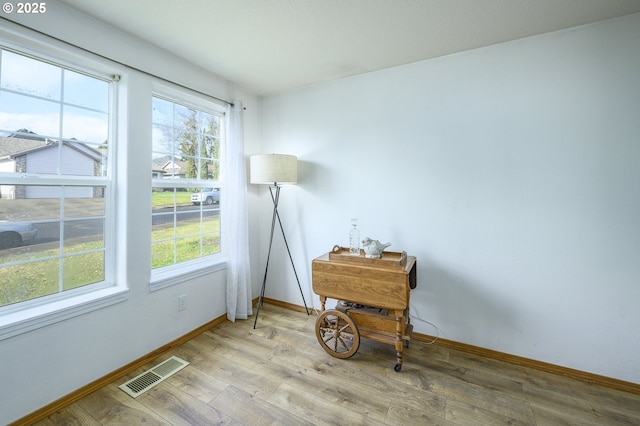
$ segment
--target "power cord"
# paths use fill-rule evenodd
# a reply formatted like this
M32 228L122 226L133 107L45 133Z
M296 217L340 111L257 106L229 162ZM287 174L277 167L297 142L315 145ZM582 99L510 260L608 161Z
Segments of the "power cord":
M421 322L429 325L435 329L436 333L436 335L431 341L427 342L423 342L424 344L431 345L433 344L438 340L440 336L440 332L438 327L434 324L417 316L411 314L411 313L414 309L410 304L410 318L413 319L417 320Z

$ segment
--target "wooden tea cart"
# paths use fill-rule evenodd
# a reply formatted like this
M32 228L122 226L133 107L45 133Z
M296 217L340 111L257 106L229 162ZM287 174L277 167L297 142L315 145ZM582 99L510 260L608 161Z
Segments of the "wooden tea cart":
M351 357L357 352L360 342L360 337L394 345L397 357L394 369L400 372L403 361L403 348L408 345L413 327L410 322L409 313L410 289L416 288L416 258L403 252L384 252L380 259L366 258L362 249L359 256L350 255L348 248L335 246L332 251L312 260L312 281L313 291L320 296L322 311L316 322L316 336L322 348L332 356L344 359ZM336 308L327 310L325 306L327 297L338 301Z

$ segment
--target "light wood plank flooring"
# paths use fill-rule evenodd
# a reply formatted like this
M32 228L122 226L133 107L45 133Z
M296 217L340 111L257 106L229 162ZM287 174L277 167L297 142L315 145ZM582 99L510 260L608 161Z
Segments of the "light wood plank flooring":
M392 346L363 339L354 358L342 360L330 356L322 350L315 337L315 317L266 303L261 309L257 327L253 330L253 319L218 325L127 376L93 393L42 421L38 425L204 425L213 424L246 425L581 425L640 425L640 396L585 383L413 340L406 351L402 372L394 372L395 354ZM135 400L119 389L119 385L173 355L188 361L190 365Z

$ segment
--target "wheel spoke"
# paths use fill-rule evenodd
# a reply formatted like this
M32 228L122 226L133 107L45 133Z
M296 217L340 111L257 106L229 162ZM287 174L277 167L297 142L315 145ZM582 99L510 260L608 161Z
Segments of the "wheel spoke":
M347 352L349 349L349 347L342 337L340 337L336 340L339 340L342 344L346 350Z
M321 313L316 322L316 335L322 348L332 356L344 359L352 356L357 352L359 345L359 334L356 326L352 319L345 313L335 310L331 310Z
M350 327L349 323L348 325L347 323L344 327L340 328L339 333L344 333L351 334L351 331L345 331L348 330Z

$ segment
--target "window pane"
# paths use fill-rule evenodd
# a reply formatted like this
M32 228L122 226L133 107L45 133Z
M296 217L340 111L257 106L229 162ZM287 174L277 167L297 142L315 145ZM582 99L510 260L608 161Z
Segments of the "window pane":
M185 162L179 160L172 156L165 156L155 160L155 164L157 168L156 172L160 178L165 179L179 179L184 177Z
M174 155L180 159L184 159L188 156L194 156L198 155L199 149L197 138L197 134L188 132L184 130L179 133L178 137L175 141L174 151Z
M106 160L102 152L98 151L92 146L77 142L65 141L62 148L61 168L60 173L66 175L89 176L97 176L101 175L101 171ZM80 191L83 195L73 195L77 197L90 197L94 196L90 188L85 188L85 191ZM43 156L53 156L53 152L40 154ZM52 157L49 161L55 161ZM28 170L35 170L32 167ZM33 171L37 173L41 171Z
M176 214L176 236L179 237L198 235L201 233L200 224L200 212L196 210L187 211L183 211Z
M174 189L169 189L161 188L155 187L157 188L153 188L152 197L152 206L153 212L158 213L165 209L169 208L173 208L175 201L175 193Z
M178 262L196 259L203 256L220 252L219 188L205 188L191 192L185 191L182 187L164 191L156 187L152 194L152 267L168 266L174 263L174 259ZM210 202L207 197L215 197Z
M206 179L204 176L203 179L219 181L220 177L220 165L218 160L206 159L202 161L202 165L206 170Z
M157 242L162 240L174 238L174 221L175 219L173 211L158 213L154 213L152 217L152 241Z
M63 117L63 131L62 135L64 139L74 139L89 142L102 143L106 143L108 139L108 114L70 106L65 106Z
M57 137L60 132L60 108L59 104L49 101L2 91L0 91L0 132L0 136L19 138L38 141L42 144L48 138ZM18 130L22 130L27 135L14 135Z
M211 135L219 135L219 130L220 116L210 114L202 112L201 115L201 125L205 133Z
M93 165L93 176L97 176L106 177L108 172L108 142L100 144L76 143L73 147L87 157L93 159L92 167ZM104 186L100 189L97 189L93 196L96 197L104 197ZM69 174L64 172L64 170L72 170L63 168L63 174Z
M173 127L173 104L166 100L154 97L152 100L152 122L155 124L160 124L166 127Z
M63 266L64 274L63 278L64 286L64 290L67 290L102 281L104 280L104 252L96 252L73 256L63 258Z
M0 306L29 300L104 281L106 276L105 266L107 255L105 232L109 218L105 196L110 186L108 171L110 83L63 67L0 49L0 173L25 173L24 180L11 177L0 182ZM74 185L67 185L69 179L62 175L73 176ZM49 185L33 185L34 180Z
M182 238L176 240L176 261L177 263L195 259L201 257L201 237L190 237L188 238Z
M4 185L1 189L5 195L10 187L10 193L18 198L12 199L0 198L0 248L0 264L31 260L51 256L56 256L59 252L60 230L60 200L56 198L24 198L26 194L39 192L46 196L52 192L60 192L59 187L37 186L12 186Z
M64 70L64 102L88 108L102 112L106 114L108 112L109 92L109 83L105 81L100 80L78 73L68 70Z
M70 218L104 216L105 212L105 200L103 197L104 187L95 186L93 187L80 187L81 190L87 190L93 197L72 197L72 194L77 191L75 187L65 187L64 212L64 218Z
M152 258L152 268L156 268L171 265L175 263L174 258L174 240L169 241L165 241L152 244L152 248L151 252Z
M4 220L13 221L17 220L34 221L39 221L54 218L59 218L60 210L60 200L58 196L61 192L59 186L41 186L19 185L2 185L3 196L0 200L0 221Z
M20 253L24 253L25 250L16 250L13 252L3 252L6 250L20 248L25 245L34 243L38 234L38 227L33 224L33 223L25 221L10 221L0 220L0 250L4 250L0 254L1 258L0 263L6 263L7 256L12 255L16 255Z
M64 221L64 254L100 249L104 249L104 219L89 219L85 220Z
M203 247L202 256L210 255L215 254L220 252L220 239L219 235L217 236L211 236L205 235L203 242Z
M52 186L16 185L11 188L14 199L0 199L0 281L6 278L8 295L0 296L0 304L15 303L85 285L103 281L105 277L105 230L106 224L104 190L104 186ZM29 283L25 289L20 290L21 283ZM41 284L36 285L29 282L36 281ZM64 208L60 207L64 199ZM60 218L63 213L66 220Z
M220 223L220 216L216 212L212 212L203 219L203 251L202 255L207 255L221 252Z
M2 51L0 74L0 87L6 89L22 92L34 96L38 96L54 100L60 100L61 88L61 69L56 66L7 51Z
M179 161L175 161L175 163L179 169L179 178L194 179L201 177L198 172L198 161L197 157L191 156L183 155Z
M54 259L4 267L0 268L0 280L3 284L0 288L0 306L12 304L56 293L59 291L59 259Z
M188 128L197 130L197 124L196 111L182 105L173 103L173 117L172 124L174 128L183 131Z
M153 123L152 130L153 146L152 161L153 165L152 176L156 183L152 193L152 268L166 266L220 252L220 232L219 209L220 193L219 170L220 130L221 116L157 98L153 98ZM161 182L165 183L169 180L175 181L177 185L170 188L163 188Z
M152 150L156 153L173 154L173 128L159 125L154 125L152 128Z
M0 50L0 159L0 172L39 174L66 174L88 176L105 176L106 164L109 130L109 86L108 82L10 52ZM84 144L80 142L93 142L93 144ZM70 101L73 105L65 104Z
M80 142L64 141L61 148L59 140L35 137L31 140L18 137L0 138L0 153L5 155L4 159L0 159L0 171L11 173L26 173L34 175L41 174L57 174L87 176L101 176L106 174L106 149L98 145L88 145Z
M60 245L61 221L59 220L51 220L53 221L39 222L35 222L34 225L38 231L37 237L32 244L33 252L37 253L41 258L50 255L57 255L59 250ZM56 253L50 250L56 250Z
M204 156L210 158L219 159L220 149L220 138L205 134L204 136L205 140L206 151Z

